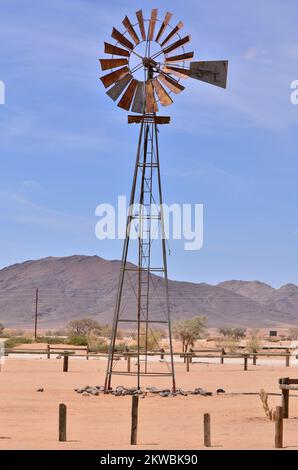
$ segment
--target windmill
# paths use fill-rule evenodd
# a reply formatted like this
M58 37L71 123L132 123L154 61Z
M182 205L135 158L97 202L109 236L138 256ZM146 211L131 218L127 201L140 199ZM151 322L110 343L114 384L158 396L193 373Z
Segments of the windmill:
M105 385L105 393L110 392L112 375L126 375L135 376L137 389L141 390L141 378L145 376L154 377L170 377L172 389L176 390L174 367L167 265L167 251L160 169L158 138L159 138L159 125L170 124L170 117L157 115L160 106L164 107L172 104L174 96L185 90L182 79L193 78L219 87L226 88L228 61L193 62L194 53L186 51L186 47L191 41L190 35L182 36L181 31L184 25L180 20L174 27L170 24L173 14L167 12L162 20L158 19L158 9L152 9L150 18L145 20L142 10L136 11L136 18L133 22L126 16L122 22L124 29L123 33L114 27L111 34L114 44L104 42L104 51L109 57L99 61L103 71L109 71L100 79L107 90L106 94L122 109L136 113L128 115L128 124L140 124L138 146L126 227L126 237L124 242L108 361ZM136 348L135 354L136 363L132 371L130 364L126 371L117 366L117 332L120 324L132 325ZM165 370L161 371L154 361L150 360L153 347L152 340L158 350L165 352ZM166 351L160 348L156 330L157 325L167 330L168 346ZM129 264L128 257L132 242L132 233L136 234L137 246L137 264ZM158 242L159 257L153 249L153 244ZM131 288L131 295L126 292Z

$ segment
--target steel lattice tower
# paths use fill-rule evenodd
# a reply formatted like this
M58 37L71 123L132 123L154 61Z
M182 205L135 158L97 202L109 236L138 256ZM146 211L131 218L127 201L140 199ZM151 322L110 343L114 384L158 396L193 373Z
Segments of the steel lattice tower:
M170 376L175 391L175 379L171 330L165 232L158 143L158 125L170 123L170 117L158 116L158 103L162 106L170 106L173 102L173 96L182 92L185 88L181 83L181 79L192 78L226 89L228 61L211 61L191 62L188 69L187 62L193 59L194 53L185 51L185 47L190 41L190 36L181 37L180 33L184 25L180 20L175 27L170 25L172 13L167 12L162 20L158 20L158 9L152 9L150 19L144 19L142 10L136 11L136 21L134 25L126 15L122 23L125 29L123 33L114 28L111 35L116 44L104 43L104 50L111 58L100 60L102 70L110 70L101 79L109 97L118 103L118 107L137 114L128 116L128 122L140 125L138 146L123 250L105 384L105 393L110 391L112 374L137 376L137 389L141 389L141 376ZM136 342L136 368L132 371L117 370L117 333L119 324L133 325L134 335ZM169 360L165 362L166 370L161 373L150 359L151 339L156 340L156 350L163 351ZM159 325L166 329L168 338L167 352L161 349L155 336L154 325ZM137 259L134 265L129 263L129 250L132 245L132 234L137 234ZM142 72L142 80L135 75Z

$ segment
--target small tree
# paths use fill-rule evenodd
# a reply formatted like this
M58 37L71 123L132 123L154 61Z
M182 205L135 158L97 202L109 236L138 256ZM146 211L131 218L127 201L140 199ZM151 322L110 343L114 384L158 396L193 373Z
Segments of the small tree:
M223 338L232 338L237 340L242 339L246 336L246 329L237 327L236 328L230 327L223 327L218 330L218 333L225 337Z
M144 331L141 331L140 346L144 349L148 348L146 349L149 351L159 349L159 342L161 338L161 334L159 330L155 329L149 329L147 336L147 342L146 339L145 330L141 329Z
M246 342L246 346L248 351L251 352L253 352L259 349L260 347L259 331L258 329L254 329L250 331L248 339Z
M112 326L108 324L101 327L100 335L105 338L110 339L112 335ZM121 330L117 329L116 339L121 340L123 339L123 333Z
M73 337L76 336L86 337L92 335L99 335L101 331L101 327L99 323L95 320L89 318L85 318L80 320L75 320L68 323L67 328L68 334Z
M204 316L198 316L191 319L183 320L178 321L174 323L173 330L173 334L176 339L182 342L182 352L187 352L189 347L194 345L195 341L200 338L205 331L207 326L207 318Z
M292 327L289 331L289 339L292 340L297 340L298 338L298 327Z

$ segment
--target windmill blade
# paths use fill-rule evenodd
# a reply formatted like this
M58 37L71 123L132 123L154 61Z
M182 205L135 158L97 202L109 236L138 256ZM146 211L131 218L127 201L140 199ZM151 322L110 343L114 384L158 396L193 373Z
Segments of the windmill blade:
M164 49L163 48L163 53L166 54L167 54L190 42L192 36L188 35L181 39L180 39L171 45Z
M178 55L165 58L165 62L168 63L173 63L182 62L186 60L191 60L193 57L194 56L194 52L189 52L187 53L186 53Z
M227 82L228 65L228 61L203 61L201 62L194 62L190 63L190 76L195 79L217 86L222 88L226 88Z
M99 59L101 66L102 71L119 67L124 65L128 65L128 60L126 59Z
M138 84L138 81L133 79L122 97L119 103L118 102L118 107L119 107L128 111L130 108L134 95L136 89Z
M158 106L155 98L153 85L152 84L151 80L148 80L146 83L146 112L149 113L154 113L158 112Z
M122 34L115 28L113 28L111 36L114 39L124 46L125 47L130 50L132 50L134 49L134 45Z
M139 82L137 88L131 110L132 112L142 114L145 112L146 99L145 90L145 86L144 82Z
M110 44L106 42L104 44L105 47L104 52L108 54L121 56L128 57L130 56L130 52L126 50Z
M168 106L172 104L173 102L172 98L169 95L160 83L157 78L152 81L156 93L162 106Z
M105 87L106 88L107 88L125 76L129 73L129 69L126 67L122 67L124 68L119 69L104 76L100 78L100 79Z
M138 20L140 32L141 32L142 39L145 41L146 39L146 34L145 30L143 14L142 10L140 10L136 12L136 16Z
M181 85L178 81L171 77L167 76L163 74L158 75L158 79L164 83L173 93L178 94L182 92L185 88L185 87Z
M124 20L122 22L124 26L127 30L129 34L137 46L140 42L139 38L132 24L127 16L126 16Z
M169 42L172 37L179 32L179 30L183 28L184 26L183 22L180 21L177 25L169 34L160 45L162 47Z
M149 27L148 39L151 41L153 41L155 28L157 19L158 11L158 9L152 9L151 13L151 17Z
M173 74L177 76L185 79L190 77L191 75L191 71L188 69L180 68L171 66L167 66L163 68L163 71L166 73Z
M163 35L164 31L169 23L173 15L172 13L168 12L167 12L165 16L165 18L162 24L156 37L155 41L158 42L162 35Z
M130 74L128 74L125 76L120 80L109 90L105 93L114 101L116 101L122 93L133 78L134 77Z

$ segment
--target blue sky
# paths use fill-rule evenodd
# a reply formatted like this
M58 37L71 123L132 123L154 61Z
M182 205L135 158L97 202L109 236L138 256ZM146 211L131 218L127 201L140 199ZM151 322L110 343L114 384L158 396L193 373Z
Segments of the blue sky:
M158 7L162 16L167 9L174 13L173 21L183 20L186 32L192 35L192 47L198 60L230 59L228 90L222 90L197 81L187 81L186 91L177 97L173 106L162 111L172 116L172 125L161 129L160 140L165 202L203 203L205 208L204 248L197 252L184 251L182 242L170 241L169 275L174 279L214 283L228 279L258 279L278 286L290 282L297 283L298 247L297 184L298 178L297 139L298 107L290 103L290 83L298 78L297 0L212 0L160 1L44 0L2 0L0 6L0 78L6 85L6 104L0 107L0 266L47 256L66 256L74 254L95 254L110 259L120 258L122 243L118 241L98 241L95 237L95 207L102 202L115 203L118 194L129 194L138 128L126 125L126 113L118 108L106 96L99 80L100 72L97 59L103 56L103 42L109 39L112 26L121 27L121 20L142 7L148 16L151 8Z

